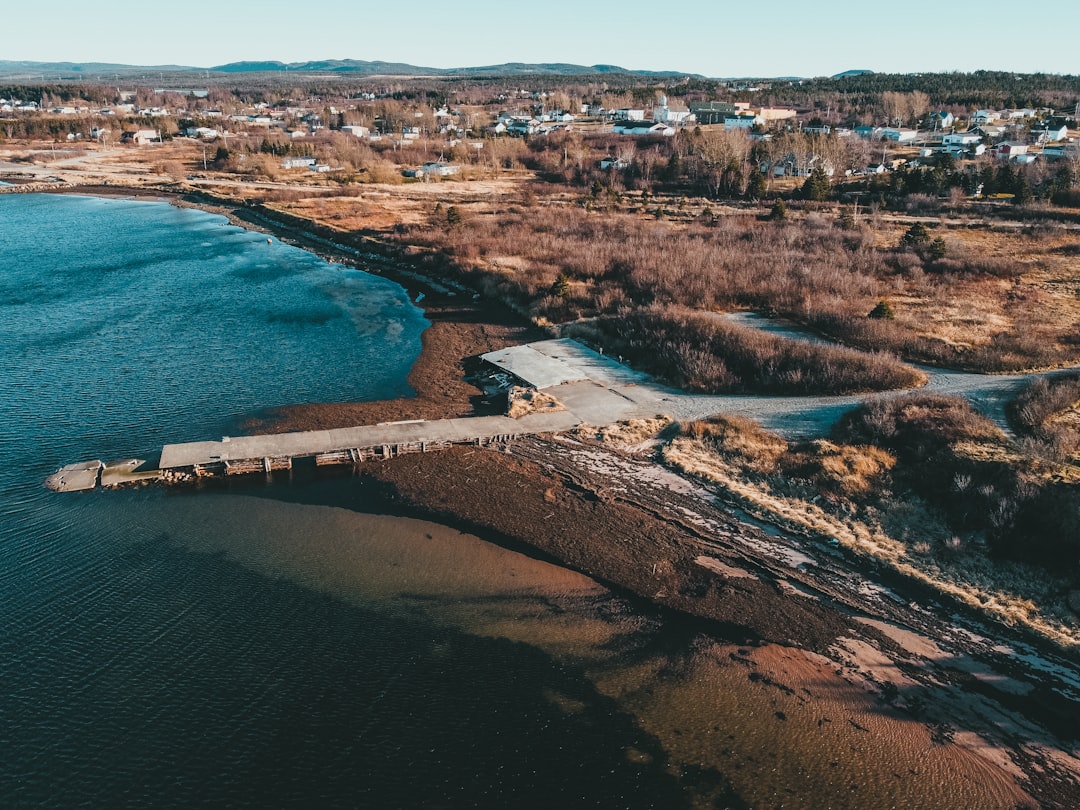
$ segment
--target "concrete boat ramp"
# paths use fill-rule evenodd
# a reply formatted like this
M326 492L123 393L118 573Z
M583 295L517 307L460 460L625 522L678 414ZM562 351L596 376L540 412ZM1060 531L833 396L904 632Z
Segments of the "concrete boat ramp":
M520 417L492 416L425 421L403 421L330 430L284 433L165 445L156 468L136 459L106 464L96 461L66 466L46 480L46 486L57 491L79 491L151 481L185 481L200 478L292 469L295 460L308 459L317 466L354 464L374 458L389 458L406 453L427 452L458 444L488 445L506 443L516 436L567 431L583 423L604 425L634 416L656 414L656 397L644 387L639 402L629 393L644 376L571 340L550 340L483 355L496 373L506 373L507 383L550 393L559 402Z

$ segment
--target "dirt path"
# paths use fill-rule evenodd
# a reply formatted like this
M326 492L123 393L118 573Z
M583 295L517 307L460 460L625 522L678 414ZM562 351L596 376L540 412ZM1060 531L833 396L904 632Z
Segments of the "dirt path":
M1006 406L1025 386L1038 377L1059 375L1080 366L1034 373L990 375L912 364L928 376L927 383L920 391L964 397L981 413L990 419L1008 435L1013 435L1006 416ZM866 394L844 397L746 398L738 412L783 435L793 435L802 431L811 431L823 435L839 415L866 399ZM725 314L725 320L747 328L757 329L782 338L831 345L842 345L834 341L824 338L794 323L749 312ZM886 392L872 396L879 397L895 396L902 392Z

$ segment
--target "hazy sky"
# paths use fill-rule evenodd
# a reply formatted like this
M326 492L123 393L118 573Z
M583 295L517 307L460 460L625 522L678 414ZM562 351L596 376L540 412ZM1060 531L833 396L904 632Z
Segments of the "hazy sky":
M913 0L903 3L844 0L772 0L765 2L602 0L474 0L458 4L447 0L396 0L298 3L293 0L185 0L181 2L54 0L46 4L18 3L3 13L0 60L103 62L146 65L178 64L207 67L239 60L299 61L332 58L396 61L435 67L477 66L512 61L619 65L630 69L673 70L716 77L739 76L830 75L851 68L884 72L999 69L1023 72L1080 73L1077 0L1047 0L1006 13L993 4Z

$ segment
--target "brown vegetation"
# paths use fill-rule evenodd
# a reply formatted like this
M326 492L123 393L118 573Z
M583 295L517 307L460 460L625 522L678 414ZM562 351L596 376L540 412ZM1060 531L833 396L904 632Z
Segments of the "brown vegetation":
M435 217L403 229L400 240L439 249L480 288L538 320L561 322L601 316L624 316L627 311L655 306L712 311L746 308L778 312L860 348L941 365L999 371L1051 366L1080 359L1073 328L1080 320L1067 261L1052 251L1058 240L1041 235L948 232L946 257L926 257L897 247L904 230L888 225L851 227L811 212L794 221L762 222L755 217L735 214L680 223L612 212L600 213L559 205L503 210L475 209L458 228L449 229ZM891 319L866 317L887 297L895 316ZM1024 258L1008 258L1019 250Z
M722 416L681 426L680 434L663 449L663 457L676 468L714 482L746 509L790 529L805 532L881 562L902 575L930 585L1009 624L1022 624L1068 647L1080 643L1080 625L1067 606L1067 595L1080 573L1076 541L1080 524L1076 489L1042 475L1009 447L997 429L956 398L914 394L869 403L840 422L833 441L788 442L743 419Z
M1073 372L1054 378L1040 378L1033 381L1009 406L1009 417L1020 434L1029 440L1027 446L1039 454L1057 461L1065 461L1075 457L1080 450L1080 372Z
M610 354L618 354L632 364L682 389L712 393L733 393L750 392L791 395L829 395L912 387L926 381L921 373L887 355L871 354L851 349L790 340L726 322L716 316L669 307L657 307L593 321L573 323L565 330L568 335L606 347Z

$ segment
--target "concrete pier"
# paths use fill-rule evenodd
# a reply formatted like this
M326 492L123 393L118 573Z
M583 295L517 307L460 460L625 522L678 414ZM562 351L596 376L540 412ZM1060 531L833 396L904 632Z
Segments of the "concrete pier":
M105 465L98 459L90 462L85 462L67 465L46 479L45 486L53 491L62 492L82 491L94 489L98 483L100 474Z
M421 452L454 444L482 444L507 440L514 436L567 430L579 425L580 419L567 412L530 414L517 420L501 416L393 423L320 431L313 431L226 438L216 441L170 444L163 447L159 468L164 472L188 472L197 475L232 474L290 468L293 459L312 457L317 464L348 463L375 457L386 458L406 452Z
M406 453L428 452L457 444L484 445L507 442L516 436L563 432L587 423L600 426L630 417L657 414L662 395L645 384L648 378L571 340L549 340L485 355L484 360L530 388L547 391L558 401L561 409L540 410L515 418L507 416L488 416L426 421L412 420L321 431L294 432L165 445L156 468L134 459L104 464L99 461L67 466L49 478L46 485L58 491L87 490L97 486L112 487L155 480L170 482L203 477L263 473L292 469L295 460L311 459L316 466L356 464L374 458L389 458Z

